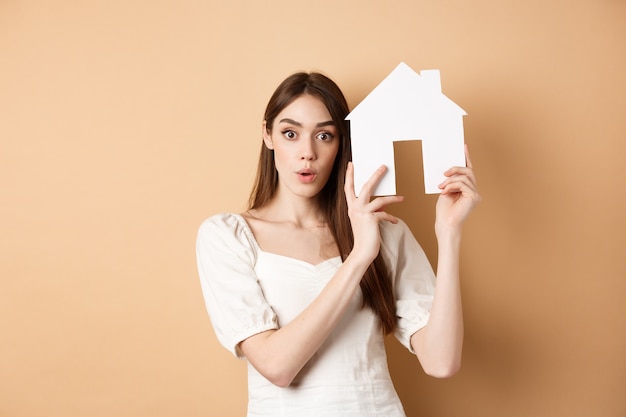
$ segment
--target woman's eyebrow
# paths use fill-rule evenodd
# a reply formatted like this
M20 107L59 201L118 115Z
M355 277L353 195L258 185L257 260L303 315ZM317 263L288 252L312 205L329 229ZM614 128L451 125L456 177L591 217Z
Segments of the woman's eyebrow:
M316 127L333 126L335 125L334 121L330 120L329 121L317 123Z
M302 127L302 125L301 123L296 121L292 119L286 118L284 118L280 120L279 123L286 123L294 125L300 127Z
M300 127L302 127L302 123L296 121L292 119L286 118L279 120L279 123L286 123L294 125ZM334 121L330 120L329 121L321 122L316 124L316 127L333 126L335 125Z

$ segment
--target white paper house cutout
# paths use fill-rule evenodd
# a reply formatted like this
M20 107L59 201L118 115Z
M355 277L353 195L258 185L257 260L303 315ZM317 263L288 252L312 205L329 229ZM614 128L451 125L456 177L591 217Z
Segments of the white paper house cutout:
M374 195L396 195L393 141L422 140L422 146L425 190L427 194L440 193L438 186L445 178L443 172L453 166L465 166L463 123L463 117L467 112L441 93L440 70L423 70L418 74L404 63L400 63L345 119L350 121L353 160L355 172L355 190L359 194L363 185L380 165L387 165L388 171L376 189Z

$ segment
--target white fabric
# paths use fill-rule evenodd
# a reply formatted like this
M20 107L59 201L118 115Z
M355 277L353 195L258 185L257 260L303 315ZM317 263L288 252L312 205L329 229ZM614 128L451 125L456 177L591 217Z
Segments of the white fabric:
M237 345L248 337L290 322L315 298L341 265L340 257L327 260L317 265L262 251L244 219L240 214L218 214L206 220L199 229L197 243L198 267L206 306L219 342L237 357L243 357ZM248 417L285 416L400 417L405 415L389 376L383 337L378 319L369 308L361 308L362 294L358 290L347 310L333 332L288 388L273 386L248 363L248 382L249 394ZM397 225L381 224L382 252L394 277L394 290L397 302L398 329L394 335L410 350L410 336L426 324L434 291L434 274L428 261L406 225L401 222Z

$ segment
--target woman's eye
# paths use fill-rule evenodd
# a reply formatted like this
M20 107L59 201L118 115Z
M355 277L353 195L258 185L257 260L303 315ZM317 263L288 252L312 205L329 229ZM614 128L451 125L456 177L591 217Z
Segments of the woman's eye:
M295 131L291 130L285 130L287 131L283 131L283 135L288 139L295 139L297 135Z
M327 132L322 132L317 135L317 137L318 139L324 141L328 141L332 139L333 137L333 135Z

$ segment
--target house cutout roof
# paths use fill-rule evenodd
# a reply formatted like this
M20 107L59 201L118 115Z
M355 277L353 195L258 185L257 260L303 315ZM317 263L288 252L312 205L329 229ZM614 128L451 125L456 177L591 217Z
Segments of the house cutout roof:
M453 166L465 166L463 123L464 110L442 93L439 70L422 70L419 74L404 63L400 63L393 71L358 104L345 119L350 121L353 159L355 172L355 189L357 194L374 171L382 164L387 166L388 172L376 188L374 195L396 195L395 172L393 142L404 140L422 140L425 189L426 194L440 193L438 186L445 178L443 172Z

